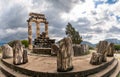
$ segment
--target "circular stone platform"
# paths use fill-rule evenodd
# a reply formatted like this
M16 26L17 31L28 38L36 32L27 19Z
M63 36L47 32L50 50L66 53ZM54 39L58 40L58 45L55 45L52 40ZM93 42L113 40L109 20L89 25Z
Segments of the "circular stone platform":
M25 64L21 65L13 65L13 58L9 59L4 59L2 60L6 63L3 64L9 64L9 67L11 64L11 68L18 69L16 70L25 74L37 76L41 76L40 77L42 76L41 73L46 77L64 77L62 76L70 77L74 77L78 75L81 76L79 75L84 76L86 76L93 73L97 72L105 68L112 63L113 60L114 62L114 58L113 57L109 57L109 59L107 56L107 62L105 62L99 65L92 65L89 63L91 56L91 54L88 55L76 57L73 57L73 63L74 69L72 71L66 72L57 72L57 64L56 60L57 62L56 58L57 59L54 55L54 58L53 56L45 55L37 55L39 56L32 55L28 55L28 58L29 62ZM48 75L50 76L45 76ZM37 75L38 74L40 75Z

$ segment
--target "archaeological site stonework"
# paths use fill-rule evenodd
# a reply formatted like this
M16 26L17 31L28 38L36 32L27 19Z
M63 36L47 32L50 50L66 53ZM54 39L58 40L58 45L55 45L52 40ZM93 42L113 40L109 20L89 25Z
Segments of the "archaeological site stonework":
M1 47L2 49L2 57L3 59L8 58L12 58L13 56L13 51L12 47L11 47L7 44L6 44Z
M114 44L113 43L109 43L106 41L100 41L97 46L97 53L93 52L92 55L90 62L90 63L94 65L101 64L102 62L106 62L107 60L107 56L110 57L110 56L113 57L114 53Z
M69 71L73 69L72 59L73 55L73 51L72 42L71 38L67 37L68 38L65 38L60 41L59 50L57 53L57 71L62 72L64 72Z
M27 53L28 52L23 49L23 45L22 45L21 41L17 40L14 42L13 53L13 64L18 65L18 64L22 64L28 62Z

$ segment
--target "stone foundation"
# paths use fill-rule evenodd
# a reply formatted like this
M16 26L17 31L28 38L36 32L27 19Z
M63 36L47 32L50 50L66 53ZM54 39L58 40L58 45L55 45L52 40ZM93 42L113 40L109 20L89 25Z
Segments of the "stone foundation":
M33 51L31 52L39 54L44 54L51 55L51 48L33 48Z

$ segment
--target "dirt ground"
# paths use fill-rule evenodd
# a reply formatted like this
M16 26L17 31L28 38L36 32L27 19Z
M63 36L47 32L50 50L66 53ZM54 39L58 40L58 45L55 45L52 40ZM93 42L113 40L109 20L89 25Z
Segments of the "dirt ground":
M54 58L53 56L45 55L36 55L38 56L34 55L28 55L28 58L29 62L25 64L21 65L18 65L18 67L20 67L35 71L45 72L49 72L53 73L57 72L57 59L54 55ZM73 62L72 60L74 68L72 71L69 72L83 71L86 70L98 67L104 64L103 62L101 65L92 65L89 63L91 56L91 54L87 55L77 57L73 57ZM5 59L3 60L11 64L13 63L13 59L12 58L10 59ZM111 58L107 58L108 63L110 61L111 61L113 57L109 57Z

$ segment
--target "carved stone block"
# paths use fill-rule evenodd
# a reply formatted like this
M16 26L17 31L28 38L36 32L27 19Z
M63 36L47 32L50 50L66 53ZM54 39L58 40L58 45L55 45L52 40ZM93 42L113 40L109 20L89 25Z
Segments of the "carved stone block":
M64 38L64 39L60 41L60 43L59 47L60 47L58 52L57 55L57 71L62 72L64 72L69 71L73 69L72 59L73 53L72 41L71 38L67 37L68 38Z
M12 47L11 47L7 44L6 44L1 47L2 49L2 57L3 59L8 58L14 57L13 56L13 51Z

